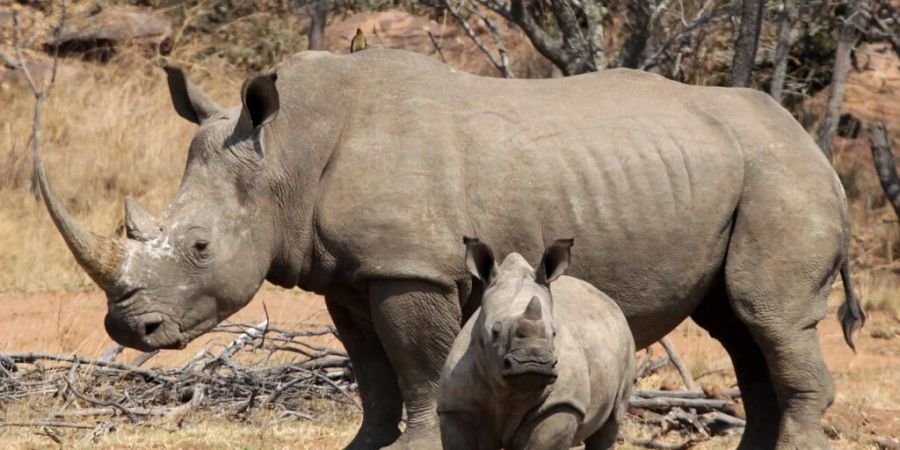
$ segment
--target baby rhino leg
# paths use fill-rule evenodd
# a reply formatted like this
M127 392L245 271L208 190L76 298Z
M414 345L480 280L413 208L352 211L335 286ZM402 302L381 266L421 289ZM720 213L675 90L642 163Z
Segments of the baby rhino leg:
M471 414L448 412L440 414L439 418L442 446L446 450L496 450L501 448L501 443L493 434L483 429L483 425L477 420L473 420Z
M563 450L571 447L579 424L579 416L570 408L562 406L556 408L552 408L548 413L528 423L523 423L517 432L512 445L512 450Z

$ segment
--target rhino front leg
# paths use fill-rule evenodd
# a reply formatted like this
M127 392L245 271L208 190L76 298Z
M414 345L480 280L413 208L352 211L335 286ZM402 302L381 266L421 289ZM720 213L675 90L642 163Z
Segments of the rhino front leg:
M337 330L340 339L347 351L353 366L353 371L359 387L363 405L363 422L355 437L345 449L352 450L363 450L378 449L393 443L401 433L398 426L401 419L402 409L402 399L394 370L371 324L358 317L354 320L353 316L347 308L341 305L349 301L359 301L360 307L367 308L364 296L356 298L335 298L335 296L326 296L326 305Z
M502 447L498 439L490 433L485 431L483 422L479 420L473 420L472 414L449 412L440 414L441 440L443 450L496 450Z
M545 415L530 423L522 424L514 437L511 448L515 450L564 450L570 448L577 431L580 415L570 408L562 405L553 408Z
M370 283L370 294L372 317L377 332L396 373L407 413L406 431L390 448L427 449L440 448L440 437L436 407L436 392L441 369L454 339L460 328L461 313L456 288L447 288L429 282L384 280Z

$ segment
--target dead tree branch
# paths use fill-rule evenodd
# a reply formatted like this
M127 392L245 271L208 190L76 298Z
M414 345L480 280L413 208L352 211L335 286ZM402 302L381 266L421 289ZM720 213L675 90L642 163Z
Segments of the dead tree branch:
M454 6L450 0L441 0L442 4L450 13L472 41L488 58L493 65L507 78L515 78L515 77L509 66L508 55L497 28L495 24L478 8L477 3L473 4L472 11L475 14L484 22L491 34L497 49L497 55L487 47L480 37L474 30L461 12L462 2L458 3Z
M742 0L742 11L738 35L735 42L735 50L731 76L732 80L731 85L737 87L749 87L752 71L754 67L763 18L764 0Z
M674 44L679 43L690 37L691 34L698 29L719 19L732 15L735 9L735 4L733 3L726 6L715 9L704 15L697 17L685 26L681 31L670 37L655 49L650 54L639 66L639 70L648 70L658 65L666 53Z
M834 63L832 79L825 115L820 126L817 143L825 155L831 160L833 143L837 130L841 107L844 100L847 80L851 64L851 53L859 38L857 22L861 16L859 12L863 0L850 0L847 4L845 13L840 19L841 23Z
M43 80L40 86L36 82L24 56L23 47L27 46L28 40L23 41L21 33L21 21L18 12L12 12L13 31L13 46L15 54L14 59L4 53L0 52L0 57L6 65L19 70L25 79L34 98L32 129L32 151L35 158L35 169L32 176L31 185L31 193L37 199L41 198L38 183L37 155L40 149L42 105L49 95L56 80L59 58L58 49L54 51L52 68L49 80ZM58 34L65 24L67 17L67 1L62 1L61 6L61 14L59 22L54 29L53 34Z
M671 361L680 375L685 386L688 391L693 391L697 390L690 372L675 350L668 338L664 337L659 341Z
M786 75L789 52L791 44L790 39L794 16L794 0L782 0L778 14L778 22L777 41L774 59L774 69L772 79L770 85L770 94L777 102L781 103L783 96L784 86Z
M870 145L874 164L882 187L887 198L893 207L896 214L900 218L900 182L892 152L890 135L884 123L879 122L870 125L869 130Z
M320 0L307 5L307 9L311 20L308 35L308 50L325 50L324 38L325 28L327 21L328 14L331 8L331 0Z

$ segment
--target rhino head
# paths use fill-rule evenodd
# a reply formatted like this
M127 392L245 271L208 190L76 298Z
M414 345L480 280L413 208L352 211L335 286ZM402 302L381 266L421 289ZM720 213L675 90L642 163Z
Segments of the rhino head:
M537 270L533 269L518 252L508 255L499 267L495 262L493 253L487 245L474 238L465 238L467 266L471 274L485 285L480 315L472 332L475 337L477 357L481 370L499 384L523 392L539 390L555 382L557 375L556 365L558 360L555 343L557 329L553 315L553 300L550 289L550 283L562 275L568 266L573 239L558 240L546 249Z
M189 81L179 69L167 68L169 88L176 112L200 126L190 146L183 179L174 199L161 216L155 217L130 198L126 200L126 237L104 237L83 229L70 216L48 182L39 153L35 153L35 170L48 211L78 263L107 294L108 304L105 327L114 340L126 346L146 351L161 348L180 348L248 303L260 286L276 252L274 206L262 173L266 126L277 114L279 103L274 74L255 77L244 82L241 107L223 109Z

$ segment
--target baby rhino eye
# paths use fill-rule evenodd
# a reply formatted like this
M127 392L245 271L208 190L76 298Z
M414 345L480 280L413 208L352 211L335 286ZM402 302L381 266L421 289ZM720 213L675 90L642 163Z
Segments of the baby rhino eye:
M496 339L499 337L502 327L501 323L498 321L492 324L491 333L492 339Z

